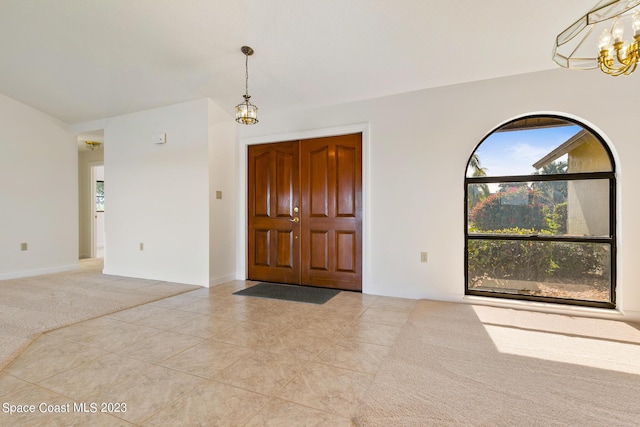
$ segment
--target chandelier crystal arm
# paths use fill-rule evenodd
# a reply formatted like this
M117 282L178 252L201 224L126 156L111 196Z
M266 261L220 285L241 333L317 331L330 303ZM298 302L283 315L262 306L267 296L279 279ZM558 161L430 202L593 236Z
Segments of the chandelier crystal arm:
M617 61L622 64L625 64L628 60L627 50L625 46L624 47L624 42L621 41L614 44L614 53L615 51Z
M621 41L614 43L613 48L613 53L608 49L603 48L598 57L599 68L605 73L614 76L625 75L629 75L635 71L640 57L639 46L640 48L640 35L635 35L632 43L627 46Z

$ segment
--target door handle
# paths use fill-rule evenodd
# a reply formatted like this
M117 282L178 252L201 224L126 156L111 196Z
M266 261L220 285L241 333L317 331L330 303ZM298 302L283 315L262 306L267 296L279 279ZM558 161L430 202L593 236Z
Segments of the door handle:
M292 219L290 219L291 222L298 223L300 221L299 217L295 217Z

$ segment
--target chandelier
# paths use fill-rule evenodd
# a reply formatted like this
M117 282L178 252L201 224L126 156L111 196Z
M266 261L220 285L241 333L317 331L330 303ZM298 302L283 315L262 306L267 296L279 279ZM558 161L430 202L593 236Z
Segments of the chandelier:
M91 150L92 151L93 151L98 148L99 148L102 143L97 141L85 141L85 146Z
M249 102L250 96L248 93L248 57L254 53L252 47L244 46L240 49L245 56L245 90L244 101L235 107L236 113L236 122L247 125L258 123L257 114L258 107L257 107Z
M603 72L611 76L628 75L634 72L640 59L640 0L601 0L596 6L557 36L552 59L559 65L565 68L583 70L599 68ZM625 38L625 33L632 35Z

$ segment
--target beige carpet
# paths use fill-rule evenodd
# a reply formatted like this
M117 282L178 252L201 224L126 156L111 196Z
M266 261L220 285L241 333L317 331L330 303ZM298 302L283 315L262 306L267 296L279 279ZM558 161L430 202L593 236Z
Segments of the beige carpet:
M640 331L637 326L620 322L442 302L420 301L373 382L354 420L357 426L422 426L455 425L490 426L553 426L557 425L586 426L637 426L640 422Z
M99 258L80 261L80 269L68 272L0 281L0 369L7 365L18 353L42 333L48 331L89 319L199 288L195 286L149 280L135 279L101 274L103 263Z

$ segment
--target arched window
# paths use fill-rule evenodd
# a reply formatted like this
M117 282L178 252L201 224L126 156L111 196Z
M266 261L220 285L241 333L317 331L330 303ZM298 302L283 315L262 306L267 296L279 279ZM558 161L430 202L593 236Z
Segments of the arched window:
M568 118L546 115L537 115L514 120L499 127L478 144L467 165L465 183L465 235L466 294L611 308L615 308L615 208L615 166L610 150L600 136L583 124Z

